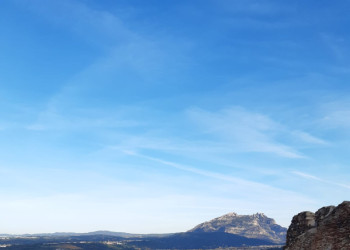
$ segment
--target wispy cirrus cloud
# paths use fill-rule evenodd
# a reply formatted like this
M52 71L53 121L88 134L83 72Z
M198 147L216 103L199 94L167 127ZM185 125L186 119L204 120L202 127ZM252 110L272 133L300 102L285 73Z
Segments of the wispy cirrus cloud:
M350 103L348 100L348 96L345 92L343 96L339 96L336 101L328 102L325 103L320 106L320 111L322 116L319 120L319 124L324 128L329 129L342 129L342 130L346 129L350 127Z
M118 144L107 146L114 149L135 151L152 150L155 152L167 152L176 155L200 159L206 159L212 162L232 162L232 155L243 153L261 153L278 156L284 158L297 159L309 157L298 150L298 147L316 147L328 145L326 141L303 131L290 129L283 125L262 114L252 112L241 107L232 107L227 109L212 111L196 108L186 110L184 116L174 119L183 121L181 127L186 126L185 133L176 129L171 126L172 120L163 123L149 121L145 128L145 132L137 135L133 134L124 134Z
M216 112L210 112L199 109L193 109L188 112L191 119L206 133L215 137L219 137L222 141L226 143L228 147L233 148L238 151L247 152L251 152L272 153L283 157L292 158L301 158L305 157L300 152L285 144L279 142L274 138L277 133L283 132L283 126L282 126L266 116L258 113L251 112L239 107L234 107Z
M214 172L204 170L190 166L187 166L173 162L164 160L159 158L149 156L135 152L126 150L122 151L128 155L134 156L142 158L159 163L163 165L169 166L173 168L199 175L219 180L224 181L232 182L237 184L241 184L258 185L264 186L266 185L260 184L259 184L247 181L222 174Z
M292 131L291 134L296 137L300 140L307 143L314 144L324 145L328 145L329 143L324 140L314 136L310 134L303 131Z
M124 150L123 153L132 157L140 158L157 164L160 167L164 166L176 169L183 172L208 179L213 181L213 183L220 183L222 187L217 190L220 194L224 189L233 199L238 199L237 202L249 202L253 200L255 201L255 205L253 205L253 211L255 206L261 207L268 200L268 204L275 206L281 205L281 200L285 200L283 204L289 203L293 200L305 205L309 202L308 206L314 202L308 198L302 195L289 190L285 190L268 184L249 180L235 175L221 173L217 171L212 171L204 170L200 168L171 161L160 158L147 155L132 151ZM286 217L282 219L283 215L281 215L278 219L283 221L286 226L289 222L289 218ZM239 196L244 192L244 198ZM206 181L206 183L212 183L211 181ZM270 206L268 210L272 209Z
M143 126L147 123L144 121L136 120L132 119L126 115L126 112L136 112L132 107L121 107L117 109L110 111L87 109L74 109L64 113L60 110L53 108L48 107L46 110L40 112L37 116L36 121L26 126L26 129L31 130L43 131L56 130L60 130L64 131L84 129L113 129L125 127L131 128L132 127Z
M350 189L350 185L346 184L344 184L327 180L323 179L313 175L306 173L298 171L292 171L293 174L309 180L321 182L327 184L344 188L349 189Z
M348 56L349 52L346 40L344 37L340 36L335 36L329 33L322 33L320 36L325 45L329 50L337 61L343 63L348 64Z
M259 192L258 189L262 192L281 192L287 194L287 193L291 196L297 196L300 198L302 197L297 194L287 190L279 189L270 185L257 182L251 181L245 179L224 174L216 172L210 171L205 170L191 166L186 165L177 163L178 162L169 161L156 157L154 157L132 151L124 150L123 153L128 155L145 159L151 161L183 171L193 173L193 174L202 176L221 181L225 181L236 185L240 185L241 188L246 189L247 193L251 193L247 190L255 190L255 192ZM279 196L280 197L283 195Z
M166 72L165 68L173 64L180 64L186 58L180 55L183 53L177 53L181 46L170 41L163 37L151 38L139 33L136 27L129 27L117 14L104 10L99 10L79 1L72 1L48 2L36 0L29 5L25 2L19 2L18 4L37 13L40 17L61 28L72 31L83 40L103 47L103 51L95 59L79 71L75 72L66 81L61 83L59 88L51 96L41 110L36 110L36 119L25 126L26 129L33 130L68 129L81 127L120 127L133 126L145 123L139 119L125 118L123 112L131 109L124 104L130 101L123 98L137 96L136 92L142 89L148 89L150 85L157 85L156 80L163 76L161 72Z
M347 109L343 107L343 108L331 111L325 116L322 120L323 123L328 125L329 127L333 127L333 128L337 127L342 128L346 128L350 127L350 108L348 109Z

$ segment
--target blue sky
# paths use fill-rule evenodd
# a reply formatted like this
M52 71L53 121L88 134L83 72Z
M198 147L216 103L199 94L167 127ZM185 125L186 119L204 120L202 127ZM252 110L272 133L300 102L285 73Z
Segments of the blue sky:
M188 230L197 224L229 212L244 214L262 212L287 228L293 215L304 210L314 210L326 205L337 204L349 198L350 184L349 158L350 152L350 66L348 1L225 1L148 1L74 0L46 1L42 0L20 1L5 0L0 2L0 163L1 233L32 233L66 231L85 232L97 230L124 231L134 233L162 233Z

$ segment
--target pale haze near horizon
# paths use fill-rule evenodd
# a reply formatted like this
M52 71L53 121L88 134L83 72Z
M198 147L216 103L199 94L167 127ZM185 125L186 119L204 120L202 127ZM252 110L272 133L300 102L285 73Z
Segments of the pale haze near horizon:
M264 213L287 228L293 215L306 210L314 211L323 206L336 205L349 198L350 184L349 158L350 150L349 17L347 11L350 6L348 1L327 2L323 1L149 1L45 0L17 1L0 1L1 54L0 59L0 170L1 176L0 233L84 232L106 230L134 233L165 233L185 231L204 221L232 212L240 214Z

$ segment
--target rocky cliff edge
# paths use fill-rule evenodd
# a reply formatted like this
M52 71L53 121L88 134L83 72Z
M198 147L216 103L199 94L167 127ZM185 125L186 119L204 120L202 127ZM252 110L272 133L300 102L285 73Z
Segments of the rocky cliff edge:
M345 201L336 207L332 206L323 207L315 213L309 211L300 213L294 216L287 232L287 240L285 250L350 250L350 201Z

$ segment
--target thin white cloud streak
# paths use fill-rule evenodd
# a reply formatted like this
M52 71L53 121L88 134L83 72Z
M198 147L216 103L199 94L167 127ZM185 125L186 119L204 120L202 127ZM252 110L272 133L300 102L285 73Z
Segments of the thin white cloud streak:
M322 128L333 129L346 129L350 128L350 102L348 101L349 97L349 95L345 94L345 97L338 97L336 101L325 103L320 107L320 111L322 115L322 118L318 121Z
M250 112L242 108L233 108L216 112L210 112L200 109L192 109L186 113L190 123L186 122L188 127L187 132L198 137L199 134L201 139L196 139L188 140L185 135L171 136L166 133L156 134L152 133L136 135L124 135L118 144L109 147L113 149L146 150L147 149L195 158L208 160L216 163L225 162L225 159L232 159L232 155L239 153L251 153L253 152L273 154L285 158L304 158L306 157L291 146L278 142L275 138L282 136L286 137L288 142L292 145L296 142L302 143L303 147L311 145L329 145L326 141L311 135L303 131L299 131L289 130L283 126L260 114ZM151 124L147 128L154 131L161 124ZM166 129L167 124L162 124L162 130Z
M285 226L289 226L290 219L294 214L305 209L305 207L317 207L313 205L316 202L311 198L294 192L289 190L285 190L261 183L234 177L230 175L200 169L190 166L176 163L171 161L167 161L162 159L131 151L124 150L123 152L128 155L145 159L156 163L200 176L208 178L218 183L214 185L219 193L225 193L225 197L230 197L234 200L236 204L242 204L242 207L234 205L234 211L244 214L248 212L261 211L268 213L274 214L274 217ZM227 210L228 213L233 210ZM280 213L283 209L284 213Z
M334 57L335 58L336 58L338 62L343 62L348 65L348 56L349 52L346 39L342 37L339 36L337 37L332 34L326 33L322 33L320 36L325 45L329 48L329 51L331 51Z
M322 122L326 124L330 127L337 128L349 128L350 126L350 109L348 110L343 110L339 109L341 110L335 110L330 112L323 118Z
M249 181L239 178L237 178L223 174L218 173L204 170L189 166L169 161L164 160L159 158L153 157L135 152L126 150L122 152L129 155L146 159L155 162L178 169L184 171L218 180L225 181L236 184L241 186L248 187L255 190L255 192L281 192L281 194L277 197L281 197L283 192L283 195L292 196L296 196L301 197L294 193L289 191L278 189L274 187L265 184ZM246 190L249 192L250 189Z
M110 146L106 146L97 152L96 153L108 154L110 150L141 152L145 150L151 150L155 152L164 152L191 159L195 159L200 161L204 161L208 164L214 164L220 166L225 166L231 168L255 171L259 170L255 167L248 167L241 163L239 164L232 158L238 151L233 149L228 145L221 142L215 142L207 140L200 140L198 141L194 140L190 141L176 137L163 136L161 139L157 136L134 136L124 135L119 138L120 143Z
M191 119L199 125L206 133L218 136L223 140L230 143L232 148L233 147L240 151L271 153L288 158L305 158L302 154L289 146L279 143L273 139L273 134L281 130L281 126L265 116L257 113L249 112L241 108L234 107L215 113L206 111L199 109L193 109L187 112Z
M50 108L46 110L39 113L35 122L28 125L25 128L29 130L39 131L52 130L64 130L66 131L78 129L94 129L98 128L102 129L119 128L127 128L134 127L143 126L147 123L140 121L133 120L124 117L126 110L132 110L127 108L121 108L112 112L108 112L108 114L102 111L97 112L90 110L84 110L74 111L71 113L62 114L61 112L52 110Z
M294 131L290 133L292 134L292 135L297 137L299 139L307 143L314 144L324 145L328 145L329 143L324 140L321 139L311 135L311 134L301 131Z
M72 28L85 32L89 37L91 32L101 32L110 37L118 37L108 55L89 66L84 70L78 73L70 80L48 101L46 109L40 112L36 121L26 127L31 130L65 129L81 127L85 127L90 123L92 127L115 127L138 126L140 121L125 118L112 120L101 117L91 119L79 116L68 116L62 113L66 110L65 105L70 102L76 102L87 90L91 91L102 86L96 86L95 82L101 82L99 78L101 74L107 75L126 66L145 76L149 75L149 70L155 70L163 65L165 59L157 45L143 38L129 28L127 28L119 18L106 11L98 11L91 9L86 5L77 2L63 1L62 3L46 4L42 7L38 4L33 7L40 11L47 10L52 11L58 9L61 15L52 17L46 14L46 18L50 19L60 25L68 25L69 22L60 16L68 16L70 20L74 20ZM202 151L213 150L227 152L253 152L270 153L287 158L304 158L305 156L289 145L281 143L274 139L272 134L281 129L280 125L263 115L232 107L230 110L223 110L216 114L200 110L189 110L190 116L197 121L213 134L220 135L221 139L207 143L207 147L201 147ZM299 132L299 137L306 142L321 144L322 141L303 132ZM188 143L189 147L194 149L198 147L198 143ZM177 151L181 151L181 146L176 146L167 145ZM253 8L253 12L258 3L248 5L248 9Z
M291 173L295 175L299 176L305 179L316 181L328 184L335 186L341 187L343 188L350 189L350 185L344 184L339 183L326 180L313 175L312 175L298 171L292 171Z
M196 168L191 167L164 160L158 158L152 157L134 152L125 150L123 152L129 155L135 156L150 160L156 162L181 170L208 177L220 180L243 184L249 184L240 179L213 172L203 170Z
M297 171L293 171L292 173L307 179L318 180L318 181L322 181L323 180L315 176L301 172Z

